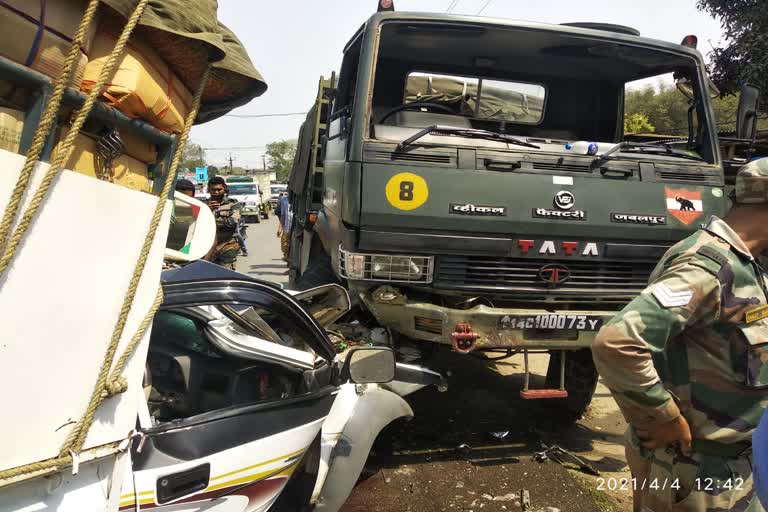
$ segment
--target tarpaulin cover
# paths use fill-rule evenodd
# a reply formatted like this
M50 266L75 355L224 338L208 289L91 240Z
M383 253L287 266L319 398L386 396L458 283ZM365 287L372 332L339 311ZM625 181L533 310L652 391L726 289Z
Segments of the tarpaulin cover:
M408 77L406 88L406 102L427 102L443 104L456 109L457 114L485 119L500 120L521 123L539 123L543 113L543 88L540 96L521 92L526 88L535 91L537 87L521 83L521 91L514 90L515 84L511 81L507 89L489 84L484 79L480 94L480 104L478 110L478 80L473 78L438 76L429 77L422 74L415 74Z
M197 123L210 121L264 93L267 88L266 82L253 65L244 47L231 31L217 20L217 0L150 0L133 36L150 43L191 91L195 90L200 76L208 61L215 61L213 73L205 90ZM100 0L125 20L132 12L137 0Z
M314 132L313 128L317 110L317 104L308 112L306 119L301 126L297 143L297 148L289 178L288 189L295 194L301 196L305 188L310 161L312 153L312 148Z

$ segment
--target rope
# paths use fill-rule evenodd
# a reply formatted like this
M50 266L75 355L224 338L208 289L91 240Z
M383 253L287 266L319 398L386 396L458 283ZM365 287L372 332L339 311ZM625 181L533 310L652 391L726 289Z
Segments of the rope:
M72 430L60 451L61 456L72 450L79 451L82 447L96 411L103 399L110 396L110 389L107 388L108 372L125 326L158 227L182 156L182 151L187 142L191 128L197 116L201 101L212 67L208 66L202 76L193 100L193 105L187 117L184 128L179 137L177 147L165 178L164 185L157 202L154 214L124 300L101 371L84 416ZM138 342L135 336L118 361L116 371L120 371ZM113 376L113 389L122 389ZM142 325L145 329L151 321L151 317L145 319ZM155 301L159 308L160 296Z
M84 46L85 38L96 12L99 2L98 0L90 0L64 62L61 73L55 82L51 96L41 117L40 122L35 132L23 166L0 223L0 252L5 246L13 223L16 218L20 204L34 169L45 145L47 136L56 119L66 88L71 80L72 73L80 57L81 47Z
M104 399L127 391L128 387L126 379L121 375L124 368L133 352L140 342L152 322L153 318L163 302L163 294L162 287L159 287L155 300L139 326L135 334L114 366L112 372L108 378L105 387L106 394L102 393Z
M84 415L71 431L56 458L29 464L0 472L0 481L35 472L48 472L73 464L73 456L82 448L98 407L104 399L127 390L127 383L121 374L128 360L148 329L156 312L162 303L162 289L158 290L155 300L117 362L113 371L109 373L120 340L150 251L158 228L191 127L197 116L202 97L211 69L210 64L203 73L183 130L179 137L176 149L160 195L131 280L93 391ZM98 80L76 118L57 155L11 238L0 262L0 275L8 267L18 245L40 207L41 202L63 164L69 157L74 139L108 79L111 75L130 35L141 16L149 0L139 0L134 12L129 19ZM37 131L24 168L31 161L29 175L41 151L47 132L53 124L67 82L58 79L55 86L61 85L61 94L52 96ZM29 176L22 180L21 176L12 196L16 201L10 219L14 217L29 181ZM92 0L80 25L87 27L93 17L98 0ZM74 48L80 39L80 31L73 42ZM11 219L5 229L5 237L10 227ZM43 121L47 122L48 128L43 129ZM50 108L55 102L57 109ZM7 218L10 208L4 213ZM67 73L66 65L62 74Z
M20 243L24 237L32 221L38 212L47 193L53 181L71 154L74 142L90 111L98 99L108 80L110 80L131 34L142 15L149 0L139 0L135 9L125 26L122 33L99 76L97 81L77 115L62 143L55 160L51 164L17 226L10 238L0 260L0 277L10 264ZM11 199L21 200L26 184L17 197L15 189ZM57 113L46 111L50 116L55 117ZM0 237L2 234L2 226L0 226Z

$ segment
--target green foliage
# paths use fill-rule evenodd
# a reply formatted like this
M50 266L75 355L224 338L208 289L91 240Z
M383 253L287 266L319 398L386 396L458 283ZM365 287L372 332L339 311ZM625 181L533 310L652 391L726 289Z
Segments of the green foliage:
M297 140L280 140L267 145L266 153L268 160L269 168L275 171L277 180L283 182L287 181L289 176L293 161L297 148Z
M633 114L626 115L624 121L624 134L649 133L654 133L655 128L646 115L639 113L631 113Z
M625 117L624 121L625 133L655 133L674 136L688 136L688 116L689 100L671 84L661 83L656 87L649 85L641 89L627 91L625 101ZM735 126L736 111L738 106L738 98L731 96L723 98L715 98L712 102L718 131L734 130Z
M190 141L186 145L183 152L180 166L191 171L198 167L206 167L205 152L200 145Z
M710 55L712 66L711 77L723 94L734 94L738 92L741 83L748 82L762 88L762 110L768 110L768 36L768 3L764 0L698 0L697 4L699 9L707 12L719 20L723 29L727 44L712 51Z

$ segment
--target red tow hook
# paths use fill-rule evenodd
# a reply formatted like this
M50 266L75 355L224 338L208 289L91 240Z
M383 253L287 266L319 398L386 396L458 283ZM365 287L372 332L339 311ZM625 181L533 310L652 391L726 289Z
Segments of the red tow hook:
M451 335L453 351L459 353L466 354L472 351L475 347L480 335L472 330L471 324L467 323L457 323L454 330Z

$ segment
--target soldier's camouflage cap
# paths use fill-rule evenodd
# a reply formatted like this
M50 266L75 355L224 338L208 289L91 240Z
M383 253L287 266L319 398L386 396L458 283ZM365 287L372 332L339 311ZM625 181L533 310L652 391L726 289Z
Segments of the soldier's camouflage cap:
M764 158L750 162L741 168L737 173L734 199L736 203L749 204L768 203L768 158Z

